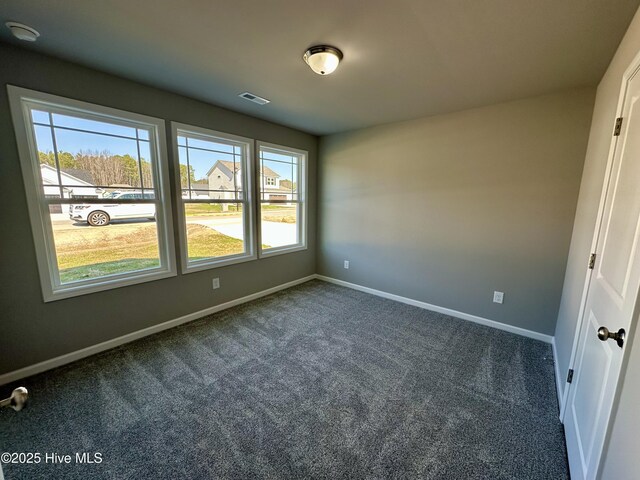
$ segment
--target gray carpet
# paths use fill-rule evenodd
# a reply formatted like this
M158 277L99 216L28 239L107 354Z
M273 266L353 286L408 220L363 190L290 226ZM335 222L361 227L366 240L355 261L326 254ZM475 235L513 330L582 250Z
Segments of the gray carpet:
M322 282L313 281L20 382L32 392L32 402L24 412L0 411L0 451L72 454L76 452L102 453L101 464L63 464L4 465L6 480L45 478L49 479L300 478L555 479L568 478L562 427L558 420L551 347L540 342Z

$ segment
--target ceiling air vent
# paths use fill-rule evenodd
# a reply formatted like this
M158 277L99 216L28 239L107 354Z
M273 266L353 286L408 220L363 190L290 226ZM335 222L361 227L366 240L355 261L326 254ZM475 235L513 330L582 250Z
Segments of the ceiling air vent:
M253 94L249 92L244 92L239 95L239 97L243 98L258 104L260 105L264 105L271 102L270 101L262 97Z

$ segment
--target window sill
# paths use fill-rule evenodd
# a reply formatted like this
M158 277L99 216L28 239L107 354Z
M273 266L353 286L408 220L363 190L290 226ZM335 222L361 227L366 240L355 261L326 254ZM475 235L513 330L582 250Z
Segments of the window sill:
M128 277L123 278L121 277L83 285L75 285L71 284L58 287L52 291L48 291L44 290L44 302L50 302L98 292L159 280L176 276L177 272L164 270L162 271L154 271L147 273L143 273Z
M182 269L182 274L186 274L198 272L241 263L257 260L258 256L254 254L252 255L243 255L224 259L205 261L188 264L183 264Z
M266 250L260 250L260 258L266 258L274 256L302 251L307 250L307 245L294 245L290 246L276 247Z

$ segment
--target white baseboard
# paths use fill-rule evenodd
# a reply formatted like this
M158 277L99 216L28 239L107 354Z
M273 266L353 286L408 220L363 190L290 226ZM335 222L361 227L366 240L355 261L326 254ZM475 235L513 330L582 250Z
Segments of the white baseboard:
M565 384L564 379L559 369L559 365L556 346L555 337L553 337L552 342L552 347L554 363L555 373L555 380L557 392L558 401L559 405L559 417L562 422L562 417L561 412L563 411L564 401L565 401L564 394L565 394L564 389Z
M316 278L321 280L389 299L421 308L441 313L487 326L541 341L552 345L553 338L552 336L510 325L470 314L408 298L337 279L316 274Z
M271 294L314 279L316 274L305 277L218 305L202 310L140 330L73 352L60 356L26 367L0 375L0 385L2 385L64 365L136 340L218 312Z

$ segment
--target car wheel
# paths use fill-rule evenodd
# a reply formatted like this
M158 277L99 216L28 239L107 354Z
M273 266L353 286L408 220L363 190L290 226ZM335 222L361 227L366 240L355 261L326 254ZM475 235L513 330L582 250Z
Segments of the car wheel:
M87 221L89 225L94 226L104 226L109 224L110 218L108 214L102 211L92 211L87 217Z

